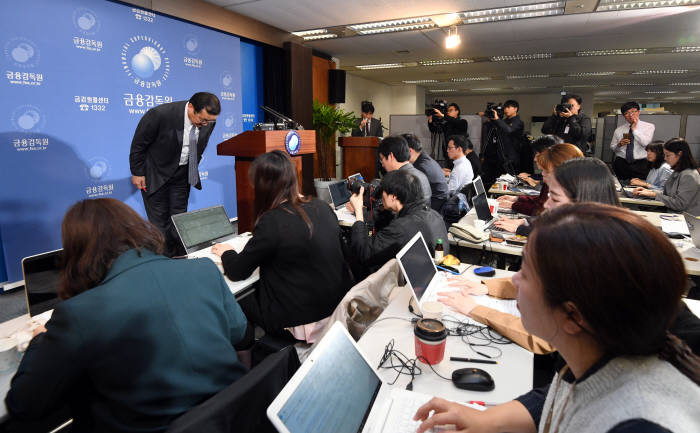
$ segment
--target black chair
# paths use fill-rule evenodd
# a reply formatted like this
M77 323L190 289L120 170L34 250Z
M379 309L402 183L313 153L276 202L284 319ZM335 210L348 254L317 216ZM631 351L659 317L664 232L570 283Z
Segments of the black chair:
M290 346L267 357L247 374L237 381L207 400L179 417L170 425L165 433L178 433L203 432L212 433L277 432L266 416L266 410L269 405L279 393L300 365L294 346Z

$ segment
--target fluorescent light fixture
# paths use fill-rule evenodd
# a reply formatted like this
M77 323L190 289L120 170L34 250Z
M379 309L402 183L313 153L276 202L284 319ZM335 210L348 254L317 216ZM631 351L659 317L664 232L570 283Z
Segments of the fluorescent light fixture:
M475 24L479 23L521 19L556 15L560 15L564 13L565 1L556 1L554 2L549 2L501 8L487 9L472 11L467 11L462 13L464 24Z
M329 34L324 34L307 36L303 37L304 41L321 40L326 39L337 38L338 36L337 34L331 33L327 33Z
M364 35L391 32L396 32L412 30L416 30L436 27L435 23L433 23L430 17L414 17L416 18L411 18L374 22L349 26L347 27L359 34Z
M601 12L604 11L613 11L635 9L637 9L680 6L691 6L700 4L700 0L672 0L650 1L617 0L600 0L599 4L595 11Z
M385 33L392 32L398 32L414 30L420 30L435 27L435 25L431 23L425 24L420 24L401 26L386 28L370 29L362 31L358 31L359 34L366 35Z
M598 96L601 95L627 95L631 93L630 91L614 90L610 90L612 91L608 91L594 92L594 95Z
M523 75L507 75L506 78L509 79L521 79L542 78L549 78L549 74L527 74Z
M431 93L440 93L455 92L458 90L456 89L432 89L428 91Z
M672 83L668 85L675 86L700 86L700 82L675 82L677 83Z
M656 84L652 83L648 83L628 82L623 82L621 83L616 83L613 85L618 86L653 86Z
M447 65L458 64L462 64L473 63L474 61L473 59L463 58L459 58L455 59L430 60L419 61L420 65L425 66Z
M688 93L695 94L699 94L700 92L700 91L691 91Z
M680 47L676 47L671 51L674 53L685 53L700 52L700 46L682 46Z
M600 84L578 84L574 85L568 85L562 86L567 89L572 88L591 88L600 87Z
M473 91L500 91L504 89L500 88L486 87L484 88L476 88L470 89Z
M324 34L328 33L328 30L324 28L320 29L316 29L303 31L296 32L292 32L292 34L296 36L303 37L317 35Z
M478 81L484 81L489 80L492 78L490 77L460 77L458 78L452 78L451 80L455 82Z
M490 57L491 62L506 61L514 61L531 60L535 60L548 59L552 57L552 53L535 53L531 54L520 54L510 55L496 56Z
M618 49L598 50L594 50L580 51L575 54L580 57L589 56L599 56L622 55L638 55L645 54L647 50L646 48L639 48L635 49Z
M402 83L407 84L419 84L434 83L438 83L438 80L432 79L423 79L421 80L403 80Z
M527 86L523 87L513 87L514 90L518 90L533 89L545 89L548 87L544 86Z
M676 91L665 90L662 90L658 91L647 91L643 93L650 94L673 94L678 92Z
M664 99L673 100L682 100L695 99L695 97L691 96L671 96Z
M405 65L401 63L387 63L385 64L379 64L359 65L355 65L356 68L363 70L380 69L401 68L405 67Z
M461 39L458 30L456 26L453 26L448 29L448 34L445 39L445 45L446 49L451 49L455 48L461 44Z
M644 70L636 71L631 74L635 75L640 75L663 74L681 74L688 73L688 69L668 69L664 70Z
M572 77L579 77L598 76L605 76L614 75L615 73L616 72L611 72L607 71L609 72L585 72L573 73L567 74L567 76Z

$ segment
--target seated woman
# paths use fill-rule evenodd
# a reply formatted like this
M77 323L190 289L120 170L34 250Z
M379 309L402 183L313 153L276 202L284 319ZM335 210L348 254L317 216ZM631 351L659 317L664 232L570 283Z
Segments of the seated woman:
M534 216L541 212L549 195L549 188L548 181L556 168L566 161L576 158L582 158L583 154L577 146L566 143L553 145L537 155L536 160L537 165L542 169L543 182L542 189L539 196L535 197L529 196L520 196L513 204L506 201L499 201L499 206L504 205L505 208L510 208L520 213L530 216ZM525 223L525 219L502 218L494 224L498 227L510 232L515 232L517 227Z
M352 284L353 280L344 259L340 241L340 230L337 217L328 204L317 199L305 198L299 194L296 168L284 152L276 150L257 157L252 163L249 174L255 192L254 207L255 227L253 235L239 255L228 244L217 244L212 247L212 253L221 256L224 272L232 281L248 278L256 268L260 266L260 280L254 293L242 299L241 306L248 319L271 335L290 336L284 329L319 321L329 316Z
M73 431L162 432L178 416L226 387L246 373L233 346L240 342L246 332L246 319L217 267L208 259L172 260L161 255L164 243L162 233L124 203L113 199L96 199L77 202L65 215L62 226L64 257L58 292L63 301L56 306L43 334L39 334L31 341L6 397L7 408L12 417L22 420L40 419L68 403L73 411Z
M502 298L514 298L516 293L512 284L507 280L498 285L493 284L487 289L486 285L480 284L461 276L447 278L451 287L461 287L461 292L439 292L441 302L454 308L461 313L467 315L481 323L486 324L521 346L535 353L542 354L554 351L551 345L524 330L520 321L517 317L483 306L478 306L470 295L487 294ZM595 158L580 158L563 162L549 179L550 187L549 199L544 205L548 211L568 203L581 202L595 202L620 206L613 177L607 165ZM529 236L532 225L539 217L533 217L528 224L519 227L519 233Z
M370 236L368 228L364 221L362 206L364 189L350 198L357 220L353 225L350 245L354 258L371 273L376 270L396 255L400 250L419 230L422 234L432 255L438 238L443 239L444 254L449 254L449 244L446 240L447 232L442 217L421 199L421 187L417 178L410 173L402 170L395 170L386 174L380 184L384 209L393 211L396 215L389 224Z
M684 211L696 216L700 215L700 175L697 164L692 155L688 143L682 138L674 138L663 144L665 161L672 167L673 172L665 183L662 191L655 191L639 187L634 190L634 194L659 200L668 208L679 212Z
M621 208L591 203L566 205L543 214L538 220L524 251L523 267L512 279L518 290L518 305L526 329L552 343L559 351L562 368L548 387L532 391L513 401L479 411L435 397L416 412L415 419L424 421L416 431L421 433L436 425L455 424L458 431L505 432L631 432L700 432L700 418L696 402L700 400L700 359L667 330L678 310L686 285L684 265L681 257L662 232L640 217Z
M670 165L664 161L663 145L664 141L654 141L648 145L646 149L647 153L647 159L649 162L651 168L646 178L646 181L636 178L631 179L630 184L632 186L639 186L657 191L662 191L665 183L672 173Z

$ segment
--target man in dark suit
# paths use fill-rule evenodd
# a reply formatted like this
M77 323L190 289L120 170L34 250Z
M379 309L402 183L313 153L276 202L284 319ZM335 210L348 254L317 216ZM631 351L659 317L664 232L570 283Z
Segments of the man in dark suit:
M132 183L141 191L149 221L162 231L166 239L166 254L170 256L177 255L184 255L185 251L172 225L171 216L186 211L191 186L201 190L198 165L215 125L216 119L220 112L220 102L214 94L203 92L193 94L189 101L181 101L160 105L149 110L143 117L137 127L132 141L129 159L132 176Z
M351 133L352 137L370 136L383 137L383 128L380 119L373 118L374 108L373 104L368 101L363 101L361 105L362 118L356 120L356 124Z

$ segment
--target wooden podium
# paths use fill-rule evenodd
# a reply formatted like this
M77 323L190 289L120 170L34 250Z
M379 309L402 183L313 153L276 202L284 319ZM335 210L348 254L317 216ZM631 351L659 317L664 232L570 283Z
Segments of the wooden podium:
M346 178L355 173L361 173L364 179L368 181L377 177L376 169L377 159L377 150L380 140L376 137L339 137L339 145L342 149L343 167L343 177Z
M217 154L237 157L235 161L238 228L239 234L254 229L254 194L253 185L249 182L248 172L254 158L262 154L275 150L280 150L286 153L285 140L289 130L275 130L271 131L246 131L218 144L217 149ZM310 176L313 183L313 156L316 150L314 130L298 130L300 141L300 148L298 154L289 156L296 165L300 186L304 184L304 178ZM309 155L311 158L302 158Z

